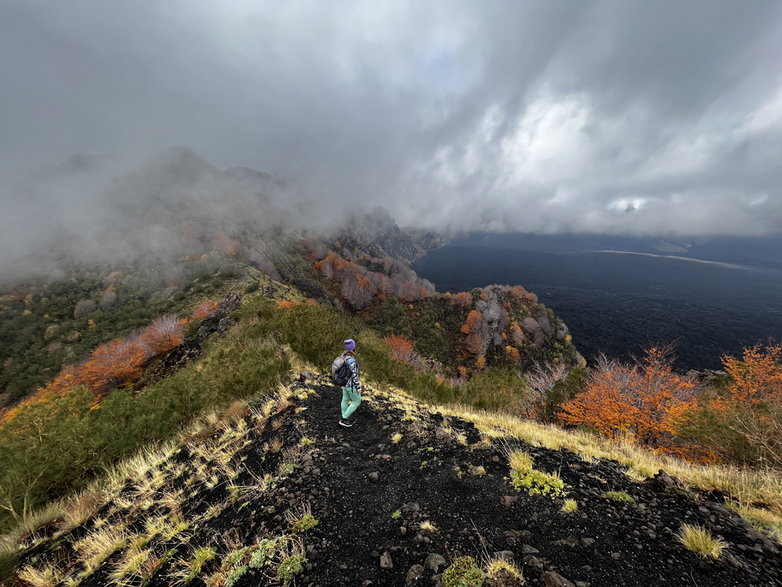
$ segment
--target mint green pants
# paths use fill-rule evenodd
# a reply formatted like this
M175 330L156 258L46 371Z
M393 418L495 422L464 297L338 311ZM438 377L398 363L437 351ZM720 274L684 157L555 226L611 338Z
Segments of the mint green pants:
M341 405L342 418L349 419L359 406L362 400L361 396L354 387L343 387L342 389L343 395Z

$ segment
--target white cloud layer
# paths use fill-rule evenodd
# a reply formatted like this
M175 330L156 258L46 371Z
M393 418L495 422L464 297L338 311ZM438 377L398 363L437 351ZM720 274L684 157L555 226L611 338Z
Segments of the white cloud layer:
M778 2L697 1L437 1L203 0L51 1L3 0L0 9L0 173L15 173L78 153L148 155L176 145L187 146L219 166L243 165L290 179L312 200L385 206L402 224L543 232L580 231L662 234L757 234L782 232L782 6ZM4 215L34 214L50 205L45 194L22 205L10 186L0 187ZM47 197L79 207L91 205L69 187Z

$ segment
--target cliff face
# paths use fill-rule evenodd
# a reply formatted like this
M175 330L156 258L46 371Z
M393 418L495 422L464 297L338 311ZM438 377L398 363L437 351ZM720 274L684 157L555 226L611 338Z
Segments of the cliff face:
M520 585L513 568L524 575L525 585L568 586L729 585L754 586L782 584L782 558L777 545L748 526L737 514L720 506L711 496L686 492L678 482L662 473L643 482L632 480L623 466L611 461L587 462L571 452L534 446L468 420L422 406L397 389L370 389L355 416L357 424L350 429L338 426L340 393L324 377L301 372L276 399L259 399L193 432L180 443L146 459L140 459L117 480L114 491L76 502L64 518L27 535L12 585L27 585L44 575L89 586L116 584L161 586L174 584L250 586L280 584L324 585L438 585L453 578L468 556L474 558L473 583L489 571L488 585ZM676 537L685 523L707 527L728 545L720 559L704 559L687 550ZM515 474L519 453L527 454L540 482L518 483L526 477ZM489 561L506 560L503 573Z

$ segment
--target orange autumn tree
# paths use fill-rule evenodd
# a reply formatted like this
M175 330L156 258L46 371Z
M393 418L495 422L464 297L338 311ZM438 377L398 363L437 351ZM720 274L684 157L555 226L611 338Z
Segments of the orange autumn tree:
M721 460L743 465L770 467L782 469L782 346L773 343L765 346L760 345L744 348L741 358L730 356L723 356L723 364L728 380L722 385L718 384L706 390L697 407L688 412L681 426L682 433L705 452Z
M484 316L479 310L471 310L468 315L466 321L461 328L461 332L468 335L465 339L465 349L469 355L480 356L485 353L487 345L483 332Z
M677 374L672 371L672 358L669 349L654 347L647 350L643 359L629 365L602 356L589 379L585 391L563 405L560 418L563 423L575 426L583 425L592 427L612 439L629 434L638 442L662 452L679 452L679 446L676 437L677 423L686 411L694 406L696 387L693 377Z
M396 335L390 335L383 339L391 348L390 357L395 360L404 362L408 360L414 352L413 345L409 340L402 336Z
M425 370L427 366L425 358L415 351L413 343L404 337L399 335L389 335L383 339L390 347L389 355L391 359L411 365L417 370Z
M731 379L727 388L732 400L756 403L763 402L782 403L782 347L778 344L772 344L765 347L758 345L744 349L741 359L731 356L722 357L725 370Z

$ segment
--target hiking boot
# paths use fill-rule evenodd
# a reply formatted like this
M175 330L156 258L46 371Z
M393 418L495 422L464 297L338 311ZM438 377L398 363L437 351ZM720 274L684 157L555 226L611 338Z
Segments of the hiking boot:
M350 427L353 426L353 421L342 418L339 421L339 425L346 427Z

